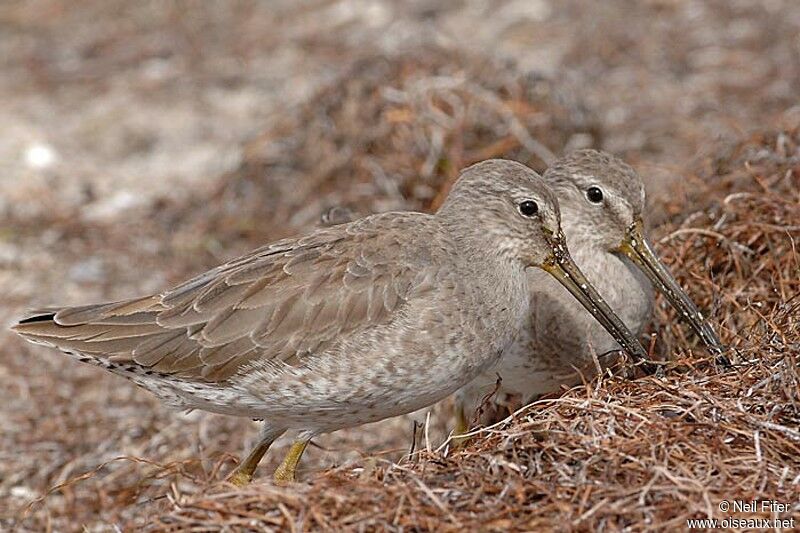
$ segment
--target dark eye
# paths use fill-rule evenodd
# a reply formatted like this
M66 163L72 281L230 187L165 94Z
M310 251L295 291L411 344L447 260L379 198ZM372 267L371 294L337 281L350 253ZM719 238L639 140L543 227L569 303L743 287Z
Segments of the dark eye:
M538 211L538 205L535 201L527 200L520 203L518 207L519 211L523 216L530 217L534 216Z
M594 186L587 188L586 195L588 200L593 203L598 204L603 201L603 191L599 187Z

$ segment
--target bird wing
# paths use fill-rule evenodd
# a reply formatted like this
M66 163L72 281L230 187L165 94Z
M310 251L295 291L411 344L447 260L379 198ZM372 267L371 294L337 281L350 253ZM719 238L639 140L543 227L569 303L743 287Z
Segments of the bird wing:
M430 216L418 214L386 214L315 232L301 238L278 241L218 267L161 294L120 302L76 307L44 309L19 322L14 329L29 340L157 371L206 382L225 381L246 365L258 360L300 364L305 355L322 352L334 343L370 327L389 322L404 303L435 288L441 262L433 259L440 249L436 244L435 232L425 232L426 238L413 238L414 232L432 224Z

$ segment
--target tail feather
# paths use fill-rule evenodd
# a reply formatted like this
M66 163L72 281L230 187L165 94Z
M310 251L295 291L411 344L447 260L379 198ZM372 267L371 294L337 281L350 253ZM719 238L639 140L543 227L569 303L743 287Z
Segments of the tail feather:
M169 329L157 323L157 316L164 308L156 296L127 301L67 308L44 308L33 311L11 328L30 342L56 348L79 361L97 366L124 377L155 394L171 407L183 410L199 407L210 411L224 414L241 415L241 409L234 406L238 393L204 381L206 371L219 368L212 365L206 369L200 355L202 347L192 336L192 328ZM186 378L188 372L192 377Z
M38 323L43 322L50 322L54 320L56 312L36 311L32 311L32 316L23 319L19 321L17 325L11 327L17 332L20 328L17 326L28 324Z
M65 350L73 350L91 354L116 354L129 353L146 339L165 332L156 322L156 314L160 310L155 296L117 302L61 308L44 308L33 311L11 328L29 341L56 347Z
M58 309L55 315L55 322L63 326L81 325L88 323L98 323L105 320L139 315L143 311L150 312L163 310L157 296L149 296L134 299L102 304L92 304Z

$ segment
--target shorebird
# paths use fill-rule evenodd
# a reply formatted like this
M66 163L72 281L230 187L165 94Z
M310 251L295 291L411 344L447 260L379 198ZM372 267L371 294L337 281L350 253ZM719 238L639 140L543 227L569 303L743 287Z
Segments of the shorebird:
M576 263L630 330L640 333L652 316L653 286L657 288L711 350L721 352L723 347L714 330L656 255L644 234L645 189L642 180L632 167L610 154L590 149L577 151L555 162L544 174L544 179L556 194L560 205L562 227L571 253ZM530 312L525 327L497 364L456 394L456 435L468 431L468 422L481 399L498 389L499 397L507 394L518 395L525 404L539 395L557 391L561 385L574 385L597 370L594 360L607 364L614 360L602 355L619 351L619 344L560 286L541 274L541 270L529 270Z
M291 481L307 443L316 435L412 412L449 396L498 360L530 312L527 267L540 267L555 276L610 332L620 345L640 360L647 357L642 347L575 266L565 247L556 197L538 174L519 163L492 159L466 168L437 213L398 212L379 214L267 245L162 293L114 303L45 309L34 312L13 327L29 341L55 347L83 362L96 365L127 378L177 409L197 409L264 420L258 443L229 479L237 485L248 483L271 443L288 429L300 434L274 475L276 481Z

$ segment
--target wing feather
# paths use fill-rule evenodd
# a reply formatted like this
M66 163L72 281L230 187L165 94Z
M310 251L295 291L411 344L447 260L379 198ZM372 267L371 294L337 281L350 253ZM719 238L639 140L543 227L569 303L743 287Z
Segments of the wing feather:
M429 215L396 213L370 217L349 224L323 229L297 239L287 239L264 247L203 274L161 294L114 303L44 310L14 327L23 336L63 348L101 354L192 380L223 381L254 362L300 364L310 354L319 354L347 338L377 324L388 323L406 300L436 289L439 266L447 263L436 259L445 237L420 239L407 238L423 226L435 224Z

